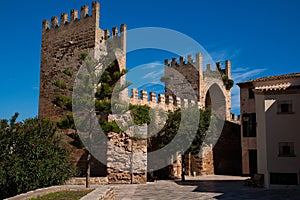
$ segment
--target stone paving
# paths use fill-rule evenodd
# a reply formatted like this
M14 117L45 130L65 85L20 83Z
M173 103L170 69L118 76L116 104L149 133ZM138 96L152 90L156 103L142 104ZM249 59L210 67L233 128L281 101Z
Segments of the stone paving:
M171 181L161 181L139 185L115 185L115 200L179 200L183 199L187 200L202 199L244 199L242 200L251 199L259 199L263 200L270 199L278 200L295 199L300 199L300 189L273 189L269 190L262 188L256 188L244 186L245 177L217 176L204 176L200 177L187 177L187 179L184 183Z

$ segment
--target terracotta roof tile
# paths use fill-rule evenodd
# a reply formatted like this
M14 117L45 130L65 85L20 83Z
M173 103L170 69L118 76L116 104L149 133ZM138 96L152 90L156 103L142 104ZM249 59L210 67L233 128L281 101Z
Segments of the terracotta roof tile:
M249 83L260 82L276 80L281 80L293 78L300 78L300 72L295 73L287 74L272 76L270 76L254 79L243 82L238 83L237 85L240 85Z

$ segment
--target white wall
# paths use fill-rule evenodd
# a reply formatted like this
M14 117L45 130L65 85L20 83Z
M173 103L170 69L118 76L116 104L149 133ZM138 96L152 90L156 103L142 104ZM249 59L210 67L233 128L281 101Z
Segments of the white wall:
M266 186L268 187L269 181L269 173L275 172L276 173L298 173L300 170L300 110L300 94L280 94L276 95L256 95L256 109L258 126L257 127L257 138L258 160L258 173L264 173L265 177ZM296 157L278 157L279 151L279 142L294 142L294 145ZM293 114L278 114L278 107L277 103L282 100L292 100L293 104ZM275 100L274 102L271 100ZM265 108L269 107L269 109Z

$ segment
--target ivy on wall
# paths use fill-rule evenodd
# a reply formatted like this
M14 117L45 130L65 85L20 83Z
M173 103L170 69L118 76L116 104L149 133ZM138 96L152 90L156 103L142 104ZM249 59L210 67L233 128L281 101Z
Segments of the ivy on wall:
M233 87L234 83L234 81L233 80L228 78L228 76L224 76L222 77L223 83L225 86L227 90L229 90Z

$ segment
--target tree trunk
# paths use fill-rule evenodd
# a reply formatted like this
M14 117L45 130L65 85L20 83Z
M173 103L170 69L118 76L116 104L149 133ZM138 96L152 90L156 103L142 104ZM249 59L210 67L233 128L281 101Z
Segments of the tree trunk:
M184 161L185 163L185 156L183 152L182 157L182 166L181 171L182 169L181 174L181 179L182 177L181 181L185 181L185 166Z
M90 170L91 172L90 167L91 159L91 155L87 150L87 161L86 165L87 163L86 174L86 188L90 188Z

